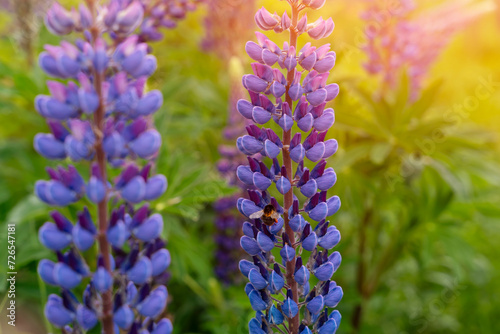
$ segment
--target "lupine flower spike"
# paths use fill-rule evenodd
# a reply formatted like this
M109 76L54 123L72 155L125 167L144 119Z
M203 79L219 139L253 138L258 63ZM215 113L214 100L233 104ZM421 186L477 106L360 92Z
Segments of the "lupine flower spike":
M414 0L400 0L396 1L384 0L367 0L367 8L362 17L366 23L365 34L367 41L364 50L368 57L365 67L368 73L381 76L382 90L389 89L394 89L397 84L402 69L406 69L410 83L411 99L415 100L419 97L423 82L431 66L455 34L466 28L471 23L482 15L493 10L494 6L490 1L484 1L474 2L469 0L461 1L449 0L433 7L420 14L416 13L417 6Z
M277 33L288 31L289 39L281 48L264 34L257 32L257 42L250 41L246 45L247 54L256 62L252 64L253 74L243 76L243 85L249 92L250 100L238 100L237 109L243 117L254 124L246 126L247 134L237 139L237 148L248 157L248 165L238 166L237 176L248 188L248 198L240 198L236 206L248 220L243 224L243 236L240 241L241 247L252 257L252 261L240 260L240 271L250 280L244 289L256 314L249 324L250 334L262 334L274 332L300 334L314 333L327 334L335 333L341 321L340 313L335 308L343 296L342 289L331 278L342 262L339 252L329 252L340 242L340 232L327 220L341 208L339 196L328 197L327 192L336 183L336 175L332 167L327 167L327 159L337 152L337 141L326 137L328 129L333 125L335 118L334 110L325 106L339 94L339 85L327 83L329 72L335 65L336 56L328 44L317 47L309 43L299 48L297 42L298 35L307 34L313 39L327 38L335 28L332 19L321 19L309 24L304 10L322 8L325 0L289 0L291 18L286 11L279 15L260 8L255 17L256 23L262 30L273 30ZM282 130L281 137L269 127L268 122L275 122ZM274 198L270 193L279 194Z
M168 296L166 285L171 257L161 237L164 222L161 215L153 213L147 202L158 198L166 191L167 181L164 175L154 175L154 162L161 144L161 137L153 125L151 115L162 107L162 95L158 90L146 91L145 84L156 68L156 60L145 41L158 38L158 22L167 22L172 17L181 18L188 3L184 0L180 8L175 1L170 1L152 14L149 1L117 0L98 6L95 0L90 0L70 12L57 3L48 10L45 21L49 30L57 36L80 32L80 38L73 44L63 40L60 45L47 45L39 58L40 67L50 76L60 80L47 82L50 95L39 95L35 101L36 110L47 120L51 133L35 135L34 146L37 152L50 160L90 161L78 169L72 165L46 169L50 180L38 181L35 186L35 193L41 201L53 206L69 206L86 197L92 207L85 207L74 217L65 216L58 209L51 212L51 220L39 229L39 241L56 254L57 262L46 259L39 262L38 272L45 283L61 288L61 295L50 295L45 307L45 315L51 324L67 333L83 333L91 330L101 323L102 332L108 334L124 332L133 333L168 334L172 332L172 322L162 316L166 307ZM108 178L110 168L120 168L121 172L112 180ZM83 283L87 284L82 295L78 296L72 291ZM98 247L97 257L91 265L86 262L95 251Z

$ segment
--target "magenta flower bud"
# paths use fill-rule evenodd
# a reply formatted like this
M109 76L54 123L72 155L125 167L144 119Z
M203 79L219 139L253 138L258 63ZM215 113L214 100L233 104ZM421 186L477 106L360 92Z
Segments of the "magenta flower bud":
M168 292L165 286L161 285L155 289L140 303L136 307L139 313L144 316L147 317L155 318L160 315L165 308L168 296Z
M281 19L281 26L282 30L288 30L291 25L291 20L289 16L288 16L286 11L285 11L282 16Z
M50 32L56 35L65 35L70 33L74 30L75 26L75 19L72 12L65 10L59 3L55 2L52 6L47 12L45 19L45 23L47 27Z
M262 8L258 10L255 16L255 21L258 26L263 30L270 30L275 28L278 24L280 19L279 18L276 14L274 15L272 14L263 7Z
M307 14L303 14L305 15L298 21L297 26L297 31L301 34L305 32L307 28Z
M137 284L143 284L149 280L152 275L152 266L151 262L147 257L143 256L136 262L132 268L127 271L127 278L131 281Z
M324 21L321 16L317 21L311 24L307 25L307 32L311 38L315 39L319 39L327 37L333 32L334 26L333 20L330 18L326 21Z
M54 294L50 294L44 309L44 314L47 319L53 325L59 328L61 328L70 323L74 320L75 314L71 312L64 307L62 298Z

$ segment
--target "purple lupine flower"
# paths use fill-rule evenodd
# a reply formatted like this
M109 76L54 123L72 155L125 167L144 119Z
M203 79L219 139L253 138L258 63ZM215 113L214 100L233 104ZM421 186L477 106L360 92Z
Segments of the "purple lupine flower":
M250 100L238 100L237 109L244 118L253 123L246 127L246 134L236 139L237 148L248 157L248 165L239 166L236 175L248 190L248 197L238 199L237 208L248 220L243 225L243 236L240 241L241 246L254 261L241 260L239 268L250 281L244 289L256 314L249 324L250 333L267 333L276 329L284 333L335 333L340 323L340 314L336 311L329 312L329 308L336 307L343 294L332 279L341 262L340 253L328 252L340 242L340 232L327 220L341 208L338 196L328 196L328 191L337 181L333 168L327 168L327 159L336 153L338 141L326 137L328 129L333 125L335 118L334 110L325 106L339 94L339 85L328 83L328 73L335 65L336 56L328 44L318 47L308 43L301 48L297 47L297 36L307 33L312 39L321 39L330 35L334 27L332 19L320 19L308 24L306 14L301 14L304 9L319 9L325 4L324 0L310 1L290 1L291 18L286 11L280 15L261 8L255 16L256 23L262 30L273 30L278 33L289 30L290 40L281 48L262 33L257 32L257 42L249 41L245 48L248 54L256 63L252 64L253 74L243 76L242 84L249 92ZM282 129L282 137L266 124L272 120ZM294 132L293 124L306 133ZM314 276L318 283L312 287L310 280ZM301 203L298 196L299 191L306 200ZM278 204L280 196L284 198L283 205Z
M180 10L191 8L184 0L178 9L175 1L169 1L163 11L151 12L149 1L127 0L113 0L99 7L91 0L77 9L67 10L56 2L47 12L46 25L53 34L64 35L79 32L81 37L73 44L64 40L58 46L46 45L39 58L40 67L49 75L63 80L46 82L51 95L39 95L35 101L35 109L47 120L51 133L35 135L34 146L37 152L48 159L61 160L68 158L74 162L91 161L90 167L83 171L87 164L78 169L72 165L47 168L49 180L38 181L35 186L35 193L41 201L54 206L68 206L85 197L95 206L85 207L75 217L63 216L58 210L51 213L52 221L44 224L39 231L40 243L55 252L57 261L41 260L38 266L38 272L43 281L61 289L61 296L50 295L45 308L45 315L52 324L67 333L82 333L93 329L101 321L104 334L116 333L121 329L136 333L171 333L172 323L161 317L169 297L165 285L171 258L161 237L164 222L161 215L154 213L146 202L159 198L167 190L167 179L162 175L154 175L153 163L161 144L161 137L150 118L163 104L162 94L156 90L147 92L145 88L147 79L156 69L156 60L145 41L152 39L139 28L149 19L163 21L170 15L181 18ZM95 243L100 247L95 266L86 264ZM83 283L88 283L82 296L75 296L72 291ZM109 168L122 168L114 180L108 180Z
M365 67L368 73L381 76L382 89L395 88L402 70L406 69L410 81L411 99L414 100L418 98L428 71L440 54L456 33L464 29L472 22L485 13L493 9L490 3L485 1L476 3L448 1L438 5L420 14L416 14L417 7L414 0L400 0L395 2L387 0L368 0L368 7L362 15L367 24L364 32L368 42L363 48L368 57Z
M245 92L239 84L241 74L236 72L242 67L240 53L240 44L247 39L247 33L252 24L252 18L245 13L254 10L255 1L207 0L207 6L210 14L206 16L205 22L206 34L202 42L202 48L207 51L213 52L228 64L230 86L228 110L228 121L224 133L224 139L232 141L241 135L245 121L240 118L236 109L236 102L245 96ZM215 274L226 284L236 283L240 280L238 269L238 261L244 254L239 245L241 234L239 227L243 223L243 219L234 209L238 197L244 196L245 185L239 182L235 174L237 167L246 161L245 157L232 145L223 144L218 147L221 158L217 163L217 167L221 175L225 178L229 185L240 187L238 194L220 199L213 205L217 214L215 222L216 230L215 240L217 247L215 254L216 263Z

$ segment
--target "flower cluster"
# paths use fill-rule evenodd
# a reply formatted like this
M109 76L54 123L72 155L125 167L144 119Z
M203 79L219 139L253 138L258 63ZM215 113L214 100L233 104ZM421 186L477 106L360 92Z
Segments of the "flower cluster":
M50 295L45 308L45 315L52 324L67 333L81 333L91 330L101 321L103 333L109 334L121 332L167 334L172 332L171 320L161 318L167 303L168 293L165 285L169 277L170 254L161 238L164 223L161 215L153 213L147 202L158 198L167 190L167 181L164 175L153 175L155 159L161 144L161 136L155 128L151 117L162 105L162 95L158 90L146 91L146 82L156 69L156 59L150 52L142 27L151 14L145 2L112 0L107 4L98 7L95 1L89 0L77 10L68 11L56 2L47 13L46 24L50 31L59 35L81 32L82 39L77 39L74 44L64 41L57 45L47 45L39 58L40 67L49 75L60 80L46 82L51 95L39 95L35 102L36 110L47 120L51 133L35 135L34 144L36 151L46 158L55 160L90 161L78 169L72 165L47 168L49 180L38 181L35 186L35 192L39 199L52 206L67 206L86 198L91 206L83 208L74 220L56 210L51 213L52 221L45 223L39 230L40 243L56 253L57 262L45 259L39 262L38 271L44 282L61 288L61 295ZM159 14L154 19L167 20L167 15L181 17L180 11L188 7L187 2L168 1L163 16ZM121 172L112 181L108 177L109 168L121 168ZM82 296L76 296L73 291L83 283L87 284Z
M100 11L103 26L107 29L112 39L120 39L131 34L138 28L137 38L142 42L161 40L163 36L160 30L162 28L170 29L176 27L177 22L185 17L187 12L195 10L198 4L205 0L162 0L158 1L138 0L110 0L108 4ZM82 4L78 10L67 11L60 5L56 3L47 14L46 19L46 25L51 32L61 35L67 34L73 31L82 31L90 27L91 21L91 14L87 7Z
M490 3L485 1L471 4L467 1L458 4L454 1L448 1L428 10L420 15L415 14L417 6L413 0L400 0L395 2L387 0L369 0L368 7L361 17L366 21L365 35L368 43L363 47L368 57L365 69L371 74L381 74L383 88L393 88L397 85L401 69L406 68L411 85L411 97L414 101L419 96L423 81L430 68L445 47L456 33L464 29L475 19L481 15L493 9Z
M247 135L237 138L237 148L247 156L248 164L237 167L237 176L248 188L248 198L239 198L237 205L238 210L249 219L243 225L243 236L240 241L241 247L252 257L253 261L241 260L239 266L241 271L250 281L244 289L256 314L249 324L250 334L269 333L276 329L283 333L335 333L340 323L340 312L327 310L337 306L343 295L342 288L330 279L341 263L340 252L329 252L340 242L340 232L326 219L340 210L339 196L328 197L327 192L336 183L336 174L332 168L327 168L327 159L337 151L338 145L336 139L327 139L327 130L333 125L335 118L334 110L326 107L327 102L335 99L339 92L339 85L327 83L329 72L335 65L336 56L328 44L316 48L308 43L298 50L296 41L299 35L306 33L313 39L325 38L332 33L334 25L332 19L307 22L307 15L301 12L306 9L321 9L325 0L289 1L292 16L272 14L262 7L254 17L259 28L276 32L289 31L290 41L281 48L262 33L256 32L258 44L250 41L246 45L247 54L257 62L252 64L253 74L243 76L243 86L249 91L250 101L242 99L237 104L238 113L253 124L246 126ZM283 206L271 195L273 184L284 199ZM282 131L281 137L267 124L273 120ZM317 222L315 226L305 219Z
M241 43L247 39L247 33L253 24L253 19L245 13L254 10L255 0L208 0L207 5L209 14L205 19L205 35L201 45L204 50L213 52L228 65L230 91L229 96L227 125L224 130L224 139L233 141L242 134L245 123L241 118L236 109L236 102L245 96L245 91L239 84L241 76L242 60L240 56ZM238 268L238 262L244 254L239 245L241 234L240 226L243 222L241 215L235 209L237 199L244 195L245 185L238 181L236 177L236 168L246 160L244 155L239 152L232 144L223 144L218 147L221 158L217 163L217 167L222 177L226 179L229 185L239 187L240 191L236 194L217 200L214 204L214 208L217 214L215 221L216 229L215 240L217 247L215 253L216 266L215 271L217 277L227 284L234 283L241 280Z

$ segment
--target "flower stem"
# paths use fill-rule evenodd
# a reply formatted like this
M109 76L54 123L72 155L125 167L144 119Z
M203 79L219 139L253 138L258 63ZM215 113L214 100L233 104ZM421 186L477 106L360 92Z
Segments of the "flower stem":
M96 156L95 160L97 161L100 171L102 179L107 181L106 172L106 158L102 143L103 139L104 118L105 110L104 102L102 94L102 85L104 80L103 73L94 69L94 87L98 96L99 104L94 116L93 129L96 140L95 144ZM107 209L108 203L106 195L102 201L98 203L98 233L99 253L102 257L104 267L111 275L110 252L110 246L107 239L106 234L108 222L107 215ZM103 329L103 333L108 334L113 334L114 330L112 315L112 294L110 289L102 294L103 310L102 319ZM92 37L91 45L95 48L96 42L99 37L100 30L97 24L97 12L95 0L87 0L88 7L93 17L93 24L90 30Z
M292 229L289 224L289 219L287 213L293 202L293 187L284 195L284 205L285 213L284 217L285 225L285 231L288 236L293 247L296 248L294 231ZM292 161L290 156L289 147L291 140L291 129L288 131L284 131L282 141L284 146L283 151L283 164L289 177L293 175L292 166ZM286 282L291 288L294 301L298 304L298 285L293 276L295 269L295 256L294 259L286 263ZM291 4L292 10L292 23L290 29L290 37L289 42L290 46L296 48L298 38L296 29L298 18L298 9L295 4ZM287 72L286 100L291 110L293 105L293 101L288 91L295 77L295 68ZM294 317L288 320L289 326L289 332L292 334L298 334L300 324L299 313L297 313Z

